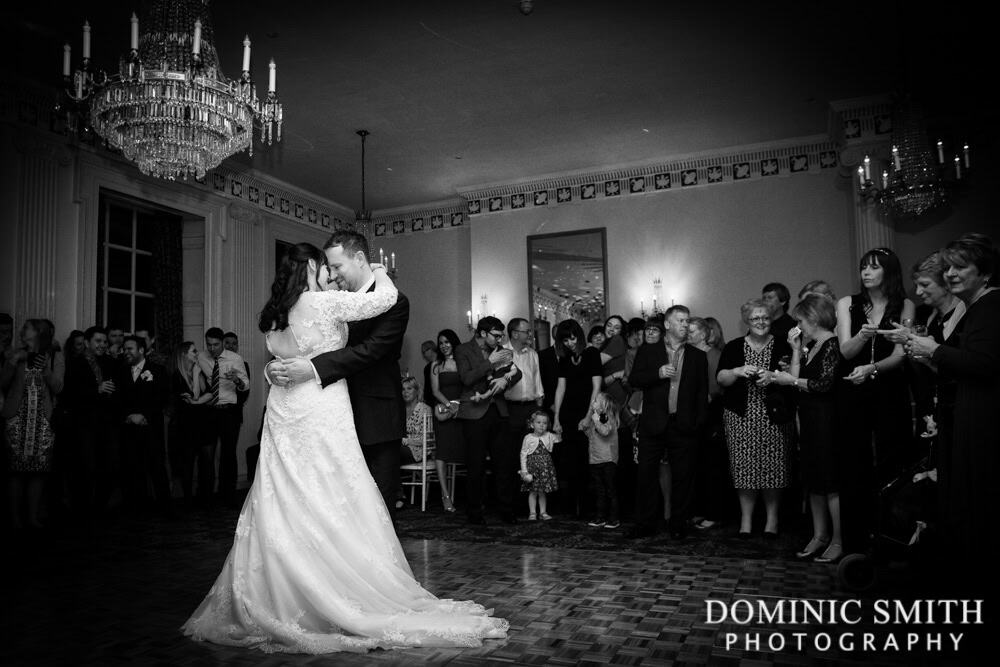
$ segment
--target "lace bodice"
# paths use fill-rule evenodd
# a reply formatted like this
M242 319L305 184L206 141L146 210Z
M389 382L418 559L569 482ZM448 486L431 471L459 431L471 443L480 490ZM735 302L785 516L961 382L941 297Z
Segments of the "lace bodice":
M267 343L270 353L280 359L299 357L311 358L328 351L340 349L345 345L347 337L347 322L369 319L387 311L397 302L398 290L388 280L384 286L377 285L373 292L358 293L346 291L304 292L289 312L288 318L289 326L282 331L274 330L267 333Z

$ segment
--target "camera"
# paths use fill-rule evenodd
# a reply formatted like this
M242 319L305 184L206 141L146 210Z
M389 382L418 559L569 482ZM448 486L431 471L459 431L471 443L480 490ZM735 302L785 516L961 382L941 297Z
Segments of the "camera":
M599 413L599 421L603 424L607 423L608 422L608 418L607 414L602 412L603 413Z

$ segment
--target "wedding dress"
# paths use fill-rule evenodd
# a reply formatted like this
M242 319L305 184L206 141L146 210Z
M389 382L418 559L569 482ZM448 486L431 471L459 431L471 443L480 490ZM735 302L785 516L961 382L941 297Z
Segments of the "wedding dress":
M310 381L270 389L256 477L238 519L234 542L220 575L200 606L182 628L187 636L220 644L258 648L268 652L324 653L342 651L361 652L377 648L480 646L484 638L505 638L509 624L474 602L439 599L421 587L413 577L380 494L368 470L357 437L346 382L339 381L324 388ZM348 321L370 318L388 310L396 302L397 290L389 284L365 295L346 291L304 292L290 312L288 328L267 334L268 349L278 358L310 357L345 346Z

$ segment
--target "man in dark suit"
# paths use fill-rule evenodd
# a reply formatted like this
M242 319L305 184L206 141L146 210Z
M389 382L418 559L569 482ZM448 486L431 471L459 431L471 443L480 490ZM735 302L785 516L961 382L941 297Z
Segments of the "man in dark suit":
M116 384L119 388L120 432L120 447L122 467L122 483L125 512L137 512L148 502L148 480L152 480L157 506L164 513L170 512L170 490L166 467L164 435L164 410L169 392L168 376L165 368L146 359L146 341L137 335L125 336L122 345L122 356L127 365L121 367Z
M505 390L519 381L522 374L513 362L513 352L501 346L504 335L504 324L496 317L486 317L479 320L474 338L458 346L454 353L456 364L463 386L457 418L462 420L466 450L468 519L471 524L484 525L482 496L486 457L489 454L497 490L498 506L502 520L509 524L517 523L513 506L516 493L515 478L518 462L509 440L509 411L504 395Z
M71 495L78 521L86 522L105 511L119 483L118 418L118 389L116 385L118 364L106 356L108 342L106 329L93 325L84 332L86 347L84 353L76 357L68 364L64 389L60 397L68 412L76 442L72 455Z
M367 463L388 510L392 515L400 482L400 450L406 430L399 361L403 339L409 318L409 303L405 295L399 293L396 303L385 313L370 319L348 323L348 340L344 348L319 355L311 360L291 360L286 363L272 361L265 370L270 381L280 383L319 380L324 387L346 377L357 433ZM359 233L345 230L334 233L326 243L324 249L331 278L340 288L357 292L370 292L374 290L374 277L369 261L370 254L366 238Z
M665 453L670 469L670 486L671 514L668 525L671 535L678 538L684 536L694 494L695 462L699 430L707 419L708 397L707 357L704 352L686 343L689 312L686 307L678 305L668 309L664 322L666 332L663 342L643 345L638 349L629 379L630 385L643 391L643 407L639 422L636 526L627 536L634 538L655 534L661 506L658 502L659 471ZM646 327L659 327L658 322L649 322Z

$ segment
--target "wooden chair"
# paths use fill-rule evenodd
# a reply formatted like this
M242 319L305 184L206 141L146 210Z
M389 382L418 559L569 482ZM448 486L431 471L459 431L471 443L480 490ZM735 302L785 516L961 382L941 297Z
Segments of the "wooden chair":
M405 464L401 466L402 486L410 488L410 503L414 504L417 487L421 491L421 511L426 511L429 483L438 481L434 457L435 445L435 438L432 421L434 416L429 412L424 417L421 432L421 455L419 460L411 464Z

